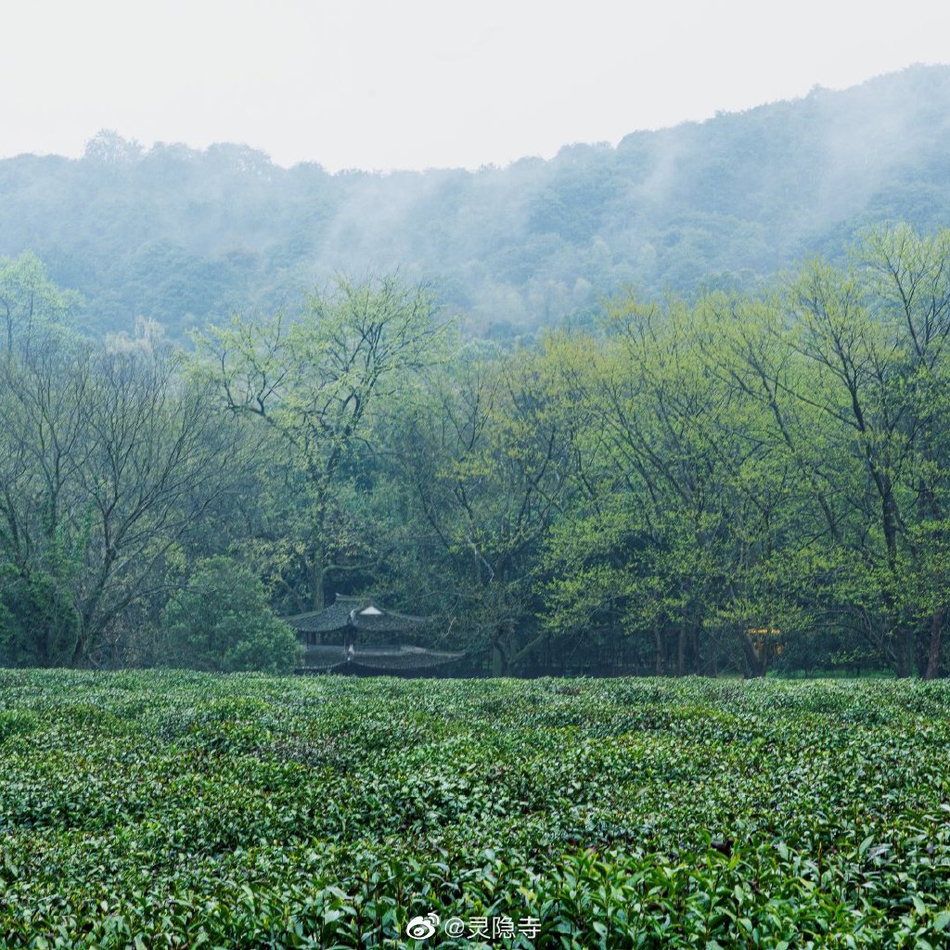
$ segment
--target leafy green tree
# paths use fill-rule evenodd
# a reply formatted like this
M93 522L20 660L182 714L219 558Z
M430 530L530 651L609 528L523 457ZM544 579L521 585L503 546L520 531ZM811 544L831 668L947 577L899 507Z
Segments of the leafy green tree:
M808 623L785 554L795 546L791 536L801 521L802 504L793 491L795 479L765 406L750 398L734 377L741 347L732 343L733 324L743 327L749 342L757 339L755 302L718 295L691 305L675 299L662 306L627 297L612 304L603 334L588 341L583 357L575 362L575 403L595 424L585 426L574 456L575 500L553 529L544 553L552 579L546 584L547 626L553 633L630 639L643 645L633 652L642 664L651 656L656 673L716 672L722 662L760 676L777 653L763 644L762 629L793 636Z
M81 299L77 293L59 288L49 279L44 265L34 253L25 252L16 259L0 258L0 345L8 356L16 349L26 353L32 347L47 342L58 335L76 333L70 321L81 306Z
M519 670L545 637L537 624L539 551L565 497L567 482L563 477L578 420L547 370L550 365L538 352L520 351L505 355L473 349L463 353L431 392L428 410L423 407L405 424L402 462L418 511L449 570L439 576L452 597L444 606L448 624L476 650L488 652L494 675L509 675Z
M77 638L77 618L71 604L64 599L64 591L56 584L56 579L35 570L25 577L10 565L0 572L0 666L48 667L66 665L72 661L74 648Z
M829 610L837 610L842 621L857 628L899 675L909 675L917 665L924 676L936 676L946 604L941 580L946 531L945 400L940 397L947 370L947 339L950 332L950 275L947 268L948 234L923 239L906 228L870 233L858 247L847 270L816 263L805 268L782 302L788 318L780 339L786 370L759 372L759 392L769 403L791 456L808 482L823 529L816 539L823 549L821 584Z
M901 675L908 675L916 664L922 676L933 677L939 666L941 635L946 615L946 403L945 390L950 282L947 271L948 234L924 238L903 227L872 232L854 249L851 266L840 270L819 262L806 266L784 291L768 300L719 307L714 318L721 357L707 362L706 370L730 384L765 424L745 428L761 447L753 478L773 492L785 472L782 507L790 513L772 557L782 579L798 586L798 602L809 607L814 623L856 633Z
M163 612L162 622L165 633L165 663L172 666L224 672L255 670L271 673L289 673L297 663L299 650L294 630L271 614L262 582L250 569L228 558L219 556L199 562L186 587L172 598Z
M145 600L167 589L167 574L183 559L182 545L196 532L203 516L234 477L237 448L229 433L229 417L216 418L206 388L181 380L175 355L166 351L108 353L85 345L45 346L0 362L0 562L23 603L49 593L47 606L28 611L34 616L70 613L73 621L61 627L72 639L68 644L58 635L55 662L72 664L113 662L126 618ZM39 643L49 635L39 623L27 623L28 634Z
M280 526L258 549L283 575L293 571L300 579L301 607L323 608L328 575L347 569L356 541L345 502L359 476L361 455L366 451L371 421L411 389L418 374L438 360L444 331L435 320L435 304L425 287L407 287L395 276L362 283L339 280L331 293L311 295L305 316L292 320L280 314L266 320L238 318L197 337L203 372L215 382L230 413L268 430L265 497L274 500L266 519Z

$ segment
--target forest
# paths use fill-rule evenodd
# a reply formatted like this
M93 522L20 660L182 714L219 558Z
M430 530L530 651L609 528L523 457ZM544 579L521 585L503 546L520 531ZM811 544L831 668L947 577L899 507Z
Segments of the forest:
M503 675L636 673L663 675L874 670L932 679L946 671L950 457L950 230L923 231L906 224L868 229L832 260L815 257L754 289L712 288L689 295L617 292L581 326L553 327L519 343L472 338L429 286L402 273L337 279L282 310L241 313L195 329L185 345L144 317L132 333L91 334L77 322L78 295L55 284L40 259L28 254L0 261L0 654L4 665L289 670L295 662L293 634L275 618L320 608L337 593L370 592L389 606L438 619L428 644L466 651L469 673Z
M232 313L294 308L307 292L343 272L359 279L398 271L407 280L431 285L442 305L459 317L468 336L501 340L530 336L548 325L587 325L601 309L600 302L632 286L651 299L671 291L692 297L698 289L755 290L814 252L840 264L844 249L871 223L902 220L928 233L950 221L950 66L915 66L840 92L817 88L805 97L658 131L633 132L616 144L568 144L550 161L528 157L502 168L330 173L313 163L283 169L262 152L237 144L218 144L201 151L171 141L144 147L109 130L92 137L82 159L29 155L0 160L0 255L37 254L54 282L82 294L81 323L97 335L131 330L136 317L159 321L173 339L184 342L190 329L227 321Z

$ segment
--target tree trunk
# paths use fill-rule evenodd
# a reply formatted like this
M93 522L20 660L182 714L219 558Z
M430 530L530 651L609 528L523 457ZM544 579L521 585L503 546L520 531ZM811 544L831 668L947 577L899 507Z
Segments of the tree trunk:
M664 637L661 625L657 623L654 627L654 632L656 648L656 676L666 676L666 653Z
M310 598L310 609L315 612L323 610L326 606L325 599L324 583L327 559L325 547L319 538L312 547L307 566Z
M508 671L505 654L501 638L503 635L503 630L497 630L492 642L492 676L495 678L506 676Z
M677 658L677 676L681 677L686 675L686 659L688 635L688 631L685 622L680 627L678 639Z
M745 664L745 678L750 679L764 677L767 667L767 660L765 659L767 644L763 643L761 647L761 653L755 649L755 645L751 637L747 634L742 634L741 642Z
M915 638L905 629L898 628L896 632L896 639L894 655L894 662L895 674L897 678L908 678L912 676L914 668Z
M934 613L932 618L927 663L923 676L924 680L934 680L940 675L940 657L942 630L946 616L946 612L943 608Z

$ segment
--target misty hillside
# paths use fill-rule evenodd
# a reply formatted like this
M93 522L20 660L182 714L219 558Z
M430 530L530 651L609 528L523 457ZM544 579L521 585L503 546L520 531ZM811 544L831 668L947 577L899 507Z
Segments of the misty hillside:
M617 145L568 145L551 161L527 158L502 169L328 174L317 164L278 168L262 153L238 145L216 145L202 152L169 143L143 149L111 132L93 138L81 160L27 155L0 161L0 256L34 250L58 284L81 291L86 301L85 323L96 331L128 328L137 315L159 319L172 334L236 311L294 306L304 291L340 270L358 276L399 268L404 277L431 280L444 304L469 316L476 331L500 334L587 313L601 297L631 283L649 294L707 286L749 286L811 252L837 253L852 233L871 221L903 219L925 230L950 222L950 67L912 67L842 92L816 89L807 97L660 131L633 133Z

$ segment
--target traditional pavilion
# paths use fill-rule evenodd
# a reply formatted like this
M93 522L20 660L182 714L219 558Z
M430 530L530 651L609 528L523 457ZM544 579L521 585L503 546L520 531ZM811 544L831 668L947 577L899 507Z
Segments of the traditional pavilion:
M384 675L407 676L431 675L462 658L464 653L432 650L403 643L405 637L424 632L428 618L400 613L379 607L369 598L337 595L335 602L323 610L283 618L297 633L305 652L300 672L335 672L350 675Z

